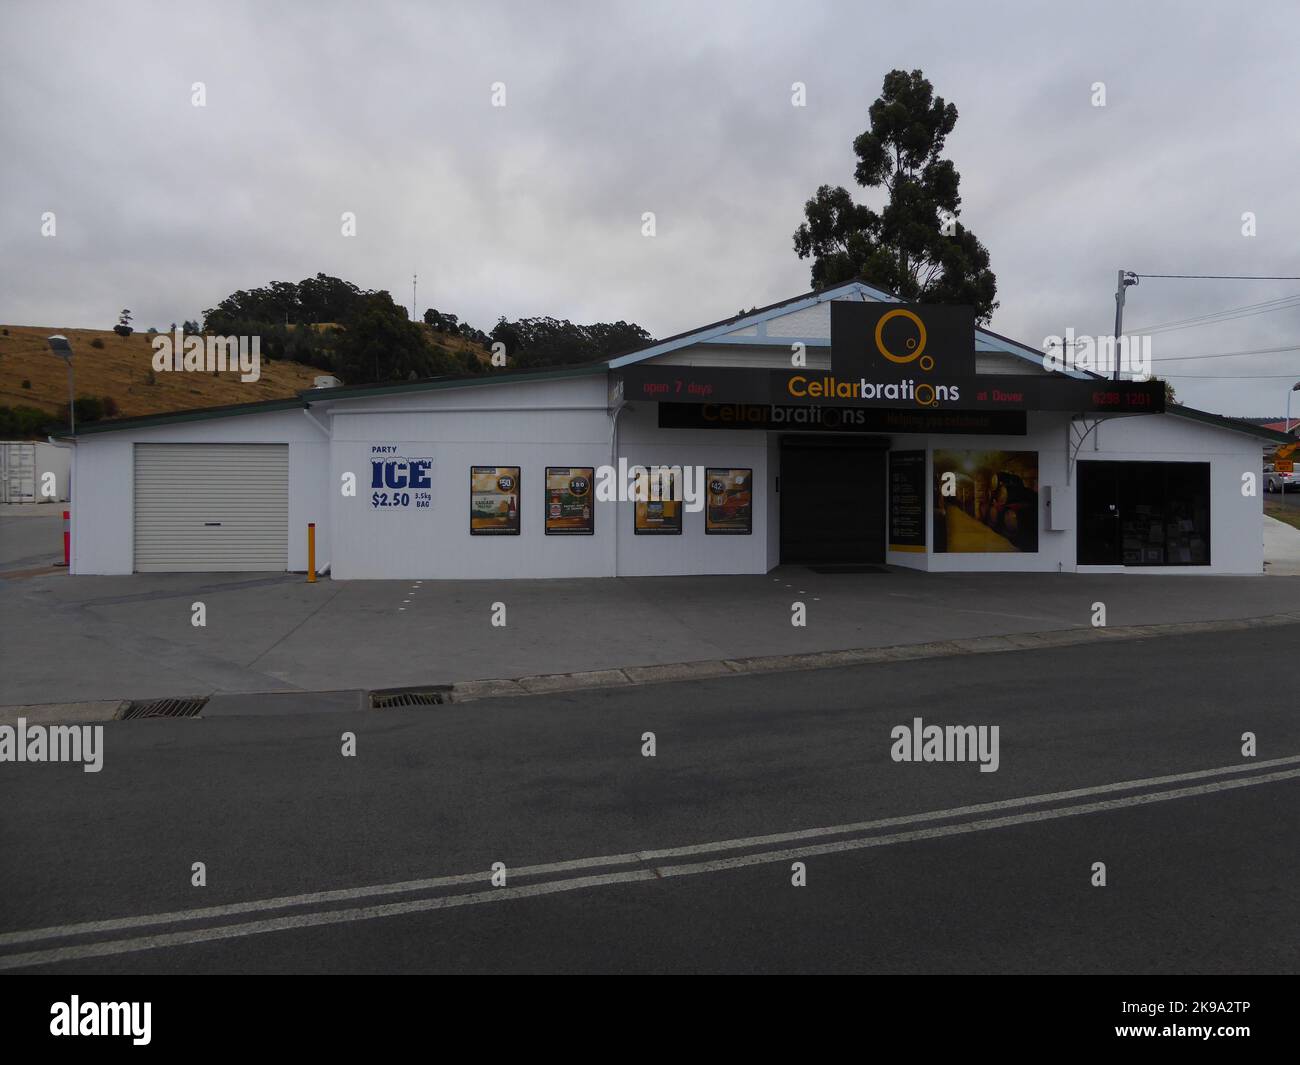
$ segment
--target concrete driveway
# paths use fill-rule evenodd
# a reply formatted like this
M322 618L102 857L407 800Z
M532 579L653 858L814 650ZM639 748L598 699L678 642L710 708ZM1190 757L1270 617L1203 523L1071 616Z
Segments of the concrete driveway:
M1090 627L1094 602L1106 604L1108 626L1246 618L1300 611L1300 577L1170 577L1140 575L926 574L901 569L869 574L818 574L798 566L759 576L431 582L408 581L306 582L300 575L188 574L82 577L53 573L0 581L0 705L302 689L317 691L391 687L715 659L895 645ZM793 603L806 605L806 626L791 625ZM192 625L196 603L204 604L206 626ZM497 602L505 606L505 627L491 623Z
M62 515L67 504L18 503L0 505L0 572L47 566L63 561Z

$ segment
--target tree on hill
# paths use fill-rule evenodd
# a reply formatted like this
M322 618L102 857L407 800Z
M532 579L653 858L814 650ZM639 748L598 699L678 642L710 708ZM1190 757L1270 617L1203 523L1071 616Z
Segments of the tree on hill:
M298 283L274 282L260 288L236 291L205 313L203 331L228 336L259 335L264 358L286 358L335 372L350 384L374 383L445 374L485 373L486 369L473 345L487 349L494 340L505 343L510 367L536 367L591 362L645 343L652 338L642 327L622 321L584 326L547 317L509 322L502 317L490 336L460 320L457 315L432 308L425 310L422 321L433 333L409 319L406 310L386 291L366 291L351 283L321 274ZM319 329L319 323L330 323L338 328ZM460 338L456 344L436 336Z
M486 348L490 342L488 335L473 327L467 322L462 321L454 314L441 312L433 308L427 308L422 317L424 323L436 331L459 336L465 339L481 345Z
M467 359L446 350L435 350L418 324L410 321L405 308L395 303L387 291L368 293L357 311L340 331L334 353L337 370L349 384L376 383L449 374L475 372L481 368L472 355Z
M823 184L805 206L805 219L793 236L799 258L812 258L811 281L818 291L858 277L911 301L974 305L979 321L987 323L996 307L996 277L990 269L988 249L956 219L960 212L959 175L951 161L941 157L946 138L959 117L955 106L934 95L932 86L920 71L893 70L885 76L881 95L869 108L870 128L853 141L858 161L854 179L864 188L887 190L887 201L880 211L856 203L847 189Z
M510 366L523 368L553 366L593 362L643 344L652 339L649 333L638 325L622 321L584 326L548 317L526 318L511 322L502 317L489 335L489 341L504 343Z
M235 292L204 313L204 326L207 331L223 335L236 335L238 330L227 328L233 324L248 322L289 323L335 323L347 321L359 310L365 297L371 294L341 279L319 273L314 277L298 282L272 282L263 287Z

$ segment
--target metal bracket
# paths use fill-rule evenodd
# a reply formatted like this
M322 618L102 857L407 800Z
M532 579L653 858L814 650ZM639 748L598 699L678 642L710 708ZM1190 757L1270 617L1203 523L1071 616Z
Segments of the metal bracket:
M1096 418L1089 421L1085 413L1073 414L1067 426L1067 461L1066 482L1067 486L1072 485L1072 477L1078 458L1079 452L1089 436L1093 434L1102 422L1103 418Z

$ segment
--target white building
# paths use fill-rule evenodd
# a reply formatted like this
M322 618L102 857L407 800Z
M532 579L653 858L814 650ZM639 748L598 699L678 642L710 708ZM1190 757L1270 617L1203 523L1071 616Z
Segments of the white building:
M393 385L313 389L291 400L96 423L79 430L73 442L72 572L306 570L308 522L316 525L316 567L338 579L555 577L765 572L783 562L833 566L885 563L935 571L1149 571L1228 574L1262 573L1260 441L1287 438L1250 424L1177 406L1162 413L1121 413L1113 404L1150 402L1151 388L1045 371L1041 352L987 331L974 331L973 375L942 384L919 383L911 400L814 398L831 365L832 304L868 304L876 316L893 298L858 282L777 304L595 365ZM602 467L617 467L704 467L712 487L703 510L596 499ZM779 385L791 402L771 402Z

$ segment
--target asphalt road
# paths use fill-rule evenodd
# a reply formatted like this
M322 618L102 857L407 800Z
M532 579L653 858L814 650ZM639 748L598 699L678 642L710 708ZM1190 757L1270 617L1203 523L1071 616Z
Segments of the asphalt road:
M1300 964L1300 722L1292 683L1279 683L1275 663L1293 659L1300 626L482 702L406 711L114 723L107 726L102 772L65 765L0 764L0 967L57 973L442 972L1297 972ZM932 724L998 725L1001 765L892 762L890 729L919 717ZM1257 758L1241 757L1242 732L1257 734ZM342 732L356 732L357 757L340 756ZM206 862L207 886L191 887L192 862ZM1106 863L1107 886L1091 886L1093 862ZM490 884L492 863L506 863L506 886ZM807 886L792 886L793 862L805 863ZM643 733L655 733L656 756L642 757Z

